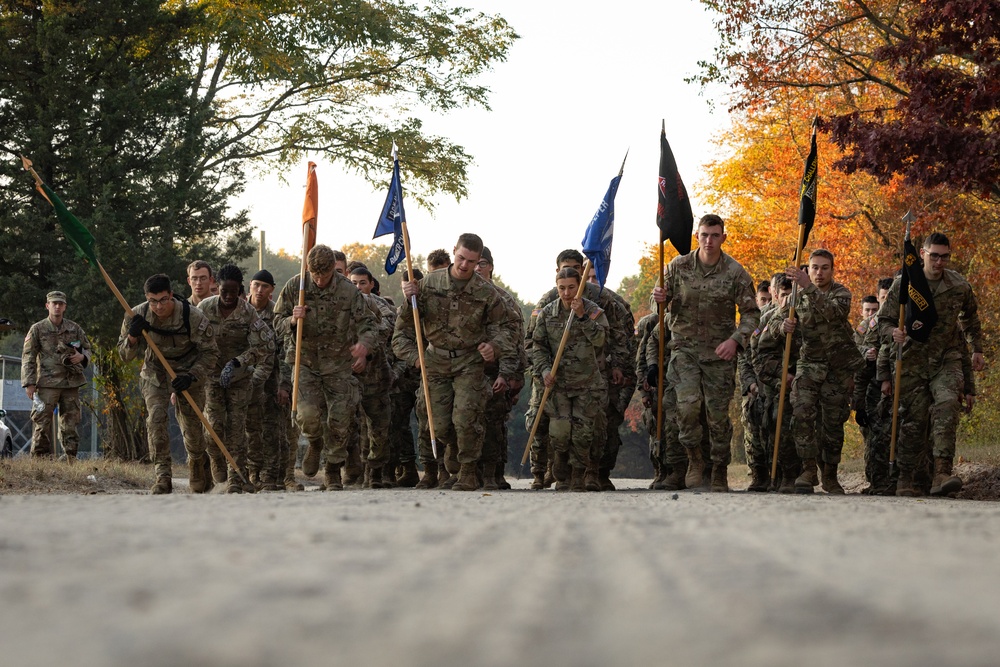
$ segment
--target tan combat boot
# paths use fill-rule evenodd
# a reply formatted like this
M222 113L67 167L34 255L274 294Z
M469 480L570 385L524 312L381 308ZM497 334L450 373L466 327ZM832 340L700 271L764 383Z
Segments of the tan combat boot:
M484 491L495 491L499 490L499 485L497 484L495 472L495 466L491 464L483 467L482 480L483 480L482 487Z
M165 475L158 476L154 485L149 491L153 495L168 494L172 494L172 477Z
M368 465L366 467L366 476L368 480L367 488L374 489L380 489L385 488L382 479L382 466L376 467Z
M603 482L602 472L597 469L593 466L589 466L585 470L583 478L584 489L589 492L597 492L605 490ZM612 490L614 488L612 484Z
M420 480L415 460L409 462L401 464L402 474L396 478L396 485L405 488L411 488L416 487Z
M204 463L204 456L196 458L188 456L189 484L191 492L199 494L206 492L206 477Z
M460 491L475 491L480 487L477 478L476 463L461 463L457 480L451 490Z
M533 490L543 490L545 487L545 473L541 471L533 471L533 479L530 488Z
M963 481L959 477L952 474L953 462L951 458L939 457L934 457L934 475L930 491L930 496L943 496L960 491L963 485Z
M792 494L796 492L795 481L798 474L798 464L794 465L790 465L782 466L781 471L781 480L778 489L778 493L785 494Z
M922 495L920 491L915 484L913 470L900 468L899 475L897 482L895 495L902 497L914 497Z
M845 491L840 483L838 479L838 464L834 464L826 463L822 470L822 489L827 493L831 495L845 495Z
M228 477L228 465L224 456L220 454L219 456L210 456L210 468L214 483L221 484L227 481Z
M585 492L586 488L584 482L585 469L580 467L572 467L570 475L569 490L573 492Z
M343 490L341 470L342 464L331 463L327 462L324 467L324 490L329 491Z
M670 472L667 473L662 483L662 489L669 491L684 490L686 487L685 481L686 473L686 467L679 463L672 466Z
M768 472L764 466L756 465L751 468L751 481L747 489L748 492L767 492L770 480Z
M685 478L685 487L692 489L701 487L703 482L703 475L705 464L700 447L686 448L688 459L688 466Z
M302 464L302 473L308 477L314 477L319 470L319 465L322 452L322 447L309 443Z
M546 470L545 474L543 478L543 488L548 488L552 487L556 480L552 470L553 464L551 458L546 465Z
M817 460L813 458L802 460L802 473L795 479L794 484L795 492L801 494L810 494L814 492L814 486L818 484L817 473Z
M273 475L269 473L262 473L260 477L260 491L277 491L279 488Z
M711 492L729 492L728 477L728 469L726 465L717 463L713 466L713 470L711 484Z
M435 462L429 462L424 464L424 472L423 476L415 486L416 489L432 489L437 488L439 484L438 469L438 464Z
M283 482L285 490L292 492L304 491L304 487L302 484L298 483L296 479L293 465L289 464L286 468L285 475Z

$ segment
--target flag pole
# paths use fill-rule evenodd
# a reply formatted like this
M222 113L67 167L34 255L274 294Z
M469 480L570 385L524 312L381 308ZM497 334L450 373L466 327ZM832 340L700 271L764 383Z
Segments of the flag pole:
M663 303L657 303L658 317L658 329L659 343L658 348L657 405L656 440L661 459L663 454L662 450L663 446L663 402L665 375L663 369L665 354L665 307ZM659 230L660 237L658 247L658 285L662 290L664 286L664 244L663 231ZM665 119L661 119L661 135L665 137Z
M181 392L195 413L244 484L248 483L236 462L186 388ZM115 284L100 262L98 262L97 267L106 283L123 308L128 317L134 315L132 308ZM175 379L177 375L152 338L149 332L144 330L143 335L148 347L152 350L160 363L167 372L171 380ZM30 160L22 156L23 167L36 179L36 186L45 198L51 205L53 203L41 188L42 180L35 171Z
M546 402L552 388L554 385L545 387L529 436L527 440L520 464L521 468L525 465L529 457L531 443L535 437ZM555 380L557 372L568 338L573 321L576 316L572 311L567 318L559 347L553 361L550 376ZM589 273L591 263L589 257L584 264L576 297L578 299L582 297L586 284L585 278Z
M894 382L892 416L891 434L889 458L889 476L891 480L894 471L896 456L896 450L898 434L898 418L901 389L901 379L903 367L902 356L903 343L897 343ZM914 217L909 210L903 219L906 223L906 228L904 240L903 256L906 257L906 241L910 241L912 224ZM908 299L900 299L898 321L898 328L905 331L906 322L905 315L905 308Z
M304 308L306 295L305 288L305 280L307 269L307 256L311 248L311 242L315 243L315 232L311 227L315 225L318 212L318 204L311 209L312 217L304 219L302 225L302 249L300 267L300 274L298 306ZM301 353L304 322L304 318L296 323L296 336L295 357L293 371L293 383L291 405L291 413L296 413L297 405L301 363ZM307 181L306 204L304 211L309 210L308 205L310 198L310 185L315 182L315 163L309 161L307 171Z

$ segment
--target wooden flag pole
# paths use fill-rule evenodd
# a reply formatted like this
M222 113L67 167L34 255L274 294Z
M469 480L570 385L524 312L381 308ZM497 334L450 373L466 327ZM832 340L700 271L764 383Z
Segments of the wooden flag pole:
M786 336L781 376L781 382L779 394L779 401L771 470L771 479L772 485L776 484L780 441L787 384L787 379L790 361L793 333L789 331ZM799 233L794 261L797 268L805 240L806 225L799 225ZM795 319L795 303L797 295L798 285L796 281L793 285L788 319Z
M554 384L550 386L546 386L543 393L522 457L520 465L522 468L529 458L530 446L534 438L548 397ZM571 312L567 318L560 344L552 364L550 375L554 381L565 348L573 321L576 313ZM589 273L591 263L588 258L583 267L578 290L576 298L581 298L586 285L585 278Z
M296 322L296 339L295 356L293 372L293 382L291 412L296 413L299 384L302 341L304 325L304 318ZM305 279L307 268L307 254L308 234L303 225L303 248L301 262L298 306L305 307Z
M664 364L665 354L665 303L657 303L658 315L658 332L659 338L657 382L657 407L656 440L659 446L660 455L662 460L663 450L663 401L665 378ZM664 285L664 243L661 237L659 245L659 271L658 286L662 289Z
M430 393L425 362L425 355L419 311L416 295L411 297L411 308L413 316L417 350L427 417L428 426L433 455L436 461L438 456ZM407 225L405 220L401 220L402 231L407 267L407 277L412 281L414 276L413 271Z
M898 416L901 391L901 379L903 367L902 359L903 343L897 343L894 381L891 434L889 460L889 475L891 481L895 465L899 421ZM901 299L899 304L898 329L905 331L906 326L905 309L908 298L908 294L906 299ZM910 239L913 217L909 211L904 217L906 228L903 251L904 263L906 255L906 241Z
M188 391L185 390L181 392L218 447L244 484L248 483L236 462ZM127 316L131 317L134 313L130 305L121 293L102 265L98 262L97 267L106 283L123 308ZM167 372L171 380L175 379L177 375L152 338L148 331L142 331L147 344ZM35 179L40 191L42 181L35 171L31 166L31 162L22 157L25 167ZM51 200L42 192L43 196L52 204Z

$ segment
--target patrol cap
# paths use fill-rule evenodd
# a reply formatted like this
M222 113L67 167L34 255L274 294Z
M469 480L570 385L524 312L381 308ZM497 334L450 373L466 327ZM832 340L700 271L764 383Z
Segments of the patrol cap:
M266 269L261 269L252 276L251 281L256 281L263 282L275 287L275 281L272 274Z
M67 299L66 295L60 291L52 291L47 294L46 302L59 302L66 303Z
M489 248L484 246L481 255L481 259L485 259L491 264L489 265L494 265L493 257L491 252Z

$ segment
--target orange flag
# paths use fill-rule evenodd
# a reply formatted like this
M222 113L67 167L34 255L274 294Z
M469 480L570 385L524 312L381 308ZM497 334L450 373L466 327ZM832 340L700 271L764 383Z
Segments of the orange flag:
M318 206L318 186L316 174L316 165L313 161L308 163L307 187L302 219L303 244L304 256L313 248L316 242Z

